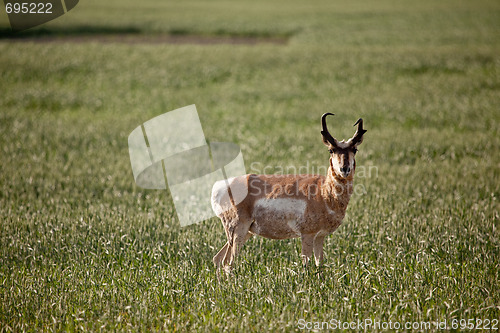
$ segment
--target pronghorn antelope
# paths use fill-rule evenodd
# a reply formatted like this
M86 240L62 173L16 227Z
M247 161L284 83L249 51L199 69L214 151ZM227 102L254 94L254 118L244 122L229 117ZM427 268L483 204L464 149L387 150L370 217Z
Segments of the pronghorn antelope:
M335 231L343 220L353 188L353 180L355 169L355 156L358 145L362 143L364 133L363 120L359 119L354 126L358 126L354 136L347 141L338 141L329 134L325 118L333 113L324 113L321 118L323 143L327 146L330 156L327 176L315 175L262 175L250 174L216 182L213 187L211 200L213 209L222 222L228 241L212 260L218 269L222 266L229 271L241 246L254 234L273 239L301 238L303 264L307 265L314 251L316 266L321 264L323 257L323 242L325 237ZM236 203L232 195L243 188L246 195Z

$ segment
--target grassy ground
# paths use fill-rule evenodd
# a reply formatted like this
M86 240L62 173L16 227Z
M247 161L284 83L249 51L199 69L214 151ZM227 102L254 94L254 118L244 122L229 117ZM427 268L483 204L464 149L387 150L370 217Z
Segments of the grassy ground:
M352 321L371 319L386 322L443 322L451 326L453 319L494 320L500 318L500 234L499 227L500 163L499 109L500 85L500 5L495 1L356 1L345 4L330 1L244 2L215 1L205 2L187 1L164 4L156 2L82 1L72 12L30 33L70 36L85 34L186 34L227 36L288 37L288 45L192 45L104 43L38 43L0 40L1 95L0 100L0 331L81 330L147 330L189 331L297 330L299 321ZM187 228L180 228L168 191L143 190L134 185L128 153L127 136L136 126L157 115L188 104L196 103L207 139L239 143L250 172L307 166L313 171L327 164L328 154L320 139L319 115L327 111L337 113L330 130L339 139L352 135L356 119L363 116L368 132L357 156L357 166L373 167L355 180L360 191L352 197L344 223L325 243L325 267L304 270L299 263L299 240L273 241L255 237L246 244L232 278L218 282L210 259L226 241L222 227L215 218Z

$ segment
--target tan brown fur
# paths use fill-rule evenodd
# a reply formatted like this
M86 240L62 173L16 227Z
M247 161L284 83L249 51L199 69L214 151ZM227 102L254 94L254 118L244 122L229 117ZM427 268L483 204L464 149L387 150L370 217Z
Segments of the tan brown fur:
M224 227L228 241L212 260L217 268L223 266L230 269L241 246L253 235L274 239L301 238L303 263L307 265L313 253L318 266L323 259L323 241L326 236L334 232L342 222L352 193L355 168L354 155L358 144L362 142L362 138L354 143L335 141L336 147L328 139L325 143L331 152L327 176L317 175L261 175L251 174L235 178L231 186L235 185L248 190L248 194L242 201L235 205L232 200L230 208L218 214ZM215 188L211 198L217 205L218 194ZM346 174L342 172L342 168L346 169L350 165L350 171Z

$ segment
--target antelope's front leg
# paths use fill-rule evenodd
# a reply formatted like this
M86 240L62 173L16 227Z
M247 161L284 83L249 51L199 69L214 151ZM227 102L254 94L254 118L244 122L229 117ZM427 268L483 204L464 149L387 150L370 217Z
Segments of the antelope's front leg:
M302 250L301 254L304 266L307 267L309 261L313 253L313 251L314 235L302 235L301 238L302 246Z
M314 239L313 243L314 245L314 254L316 266L320 266L323 261L323 244L325 236L316 236Z

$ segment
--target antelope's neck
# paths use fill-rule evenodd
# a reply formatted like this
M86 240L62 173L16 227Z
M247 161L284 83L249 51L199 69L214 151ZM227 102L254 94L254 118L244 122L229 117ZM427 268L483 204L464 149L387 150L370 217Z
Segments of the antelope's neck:
M322 195L324 199L327 206L332 210L339 213L345 213L348 204L353 190L353 181L354 171L350 174L348 178L342 178L336 175L331 166L330 166L324 183L322 186Z

